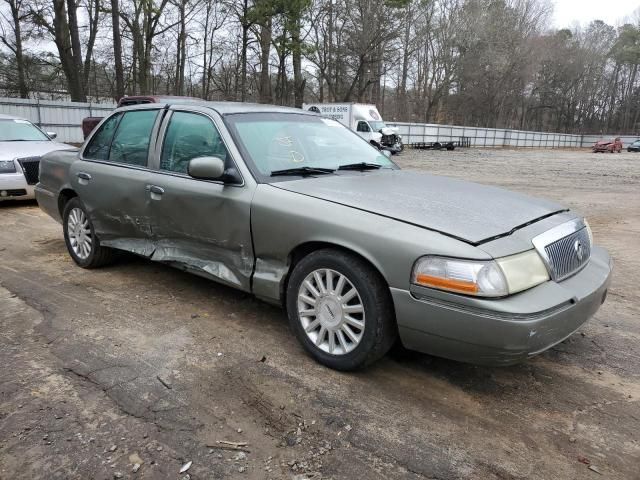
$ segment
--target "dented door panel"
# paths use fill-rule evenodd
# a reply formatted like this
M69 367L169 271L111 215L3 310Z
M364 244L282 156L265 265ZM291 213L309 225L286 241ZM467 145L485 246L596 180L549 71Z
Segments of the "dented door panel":
M250 281L253 268L253 253L250 228L251 191L246 187L226 185L216 182L198 180L184 176L165 173L154 173L150 182L164 191L158 200L147 199L151 203L150 211L153 217L152 236L155 249L150 259L173 265L246 291L250 291Z
M145 189L152 173L147 170L100 162L79 160L72 164L69 172L70 182L85 206L93 223L94 229L102 245L125 250L144 256L150 256L154 250L151 240L151 219L149 209L149 199Z

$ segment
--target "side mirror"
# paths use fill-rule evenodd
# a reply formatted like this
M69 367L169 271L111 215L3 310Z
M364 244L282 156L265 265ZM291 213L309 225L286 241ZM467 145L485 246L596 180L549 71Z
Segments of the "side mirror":
M383 155L384 155L388 158L390 158L392 154L391 153L389 150L382 150Z
M46 134L49 138L53 140L53 139L57 138L57 133L53 132L46 132Z
M212 156L200 157L189 160L187 172L191 177L199 179L218 180L223 176L225 169L223 160L218 157Z

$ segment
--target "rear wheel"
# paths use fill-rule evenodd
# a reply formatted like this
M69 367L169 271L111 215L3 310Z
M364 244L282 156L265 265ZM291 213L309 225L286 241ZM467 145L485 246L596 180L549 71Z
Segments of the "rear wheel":
M379 273L360 258L338 250L324 249L312 253L300 261L293 270L287 289L287 311L291 327L306 350L319 362L329 367L340 370L353 370L370 364L384 355L395 341L397 334L392 303L388 289Z
M96 268L110 263L114 260L116 256L115 252L111 249L101 246L98 238L96 237L93 226L84 206L79 198L75 197L68 201L64 208L63 217L63 228L65 241L69 254L77 265L84 268Z

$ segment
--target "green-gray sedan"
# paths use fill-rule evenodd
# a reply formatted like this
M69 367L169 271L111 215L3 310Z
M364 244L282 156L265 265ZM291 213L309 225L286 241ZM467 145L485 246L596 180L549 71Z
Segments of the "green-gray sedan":
M606 297L612 266L608 252L594 245L590 229L584 217L561 205L488 186L400 169L389 158L335 121L295 109L249 104L180 101L121 108L103 120L78 152L56 152L43 157L36 195L42 209L61 223L70 256L80 267L95 268L113 260L115 251L125 250L229 285L286 308L292 330L307 351L322 364L344 371L364 366L383 356L398 338L408 348L448 358L481 364L504 365L520 362L564 340L594 314Z

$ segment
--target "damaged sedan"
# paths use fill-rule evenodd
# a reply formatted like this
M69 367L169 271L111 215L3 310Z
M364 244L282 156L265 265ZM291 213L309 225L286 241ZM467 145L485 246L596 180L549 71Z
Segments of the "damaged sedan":
M309 112L282 107L221 102L170 102L119 108L96 128L79 152L56 152L43 157L36 197L42 209L61 223L70 257L81 267L94 268L111 262L120 249L227 284L285 308L293 331L308 353L324 365L341 370L357 369L382 357L398 339L406 348L461 361L492 365L507 365L523 361L566 339L594 314L605 299L613 265L607 252L594 244L589 224L582 216L564 206L496 188L400 169L389 158L337 122Z

